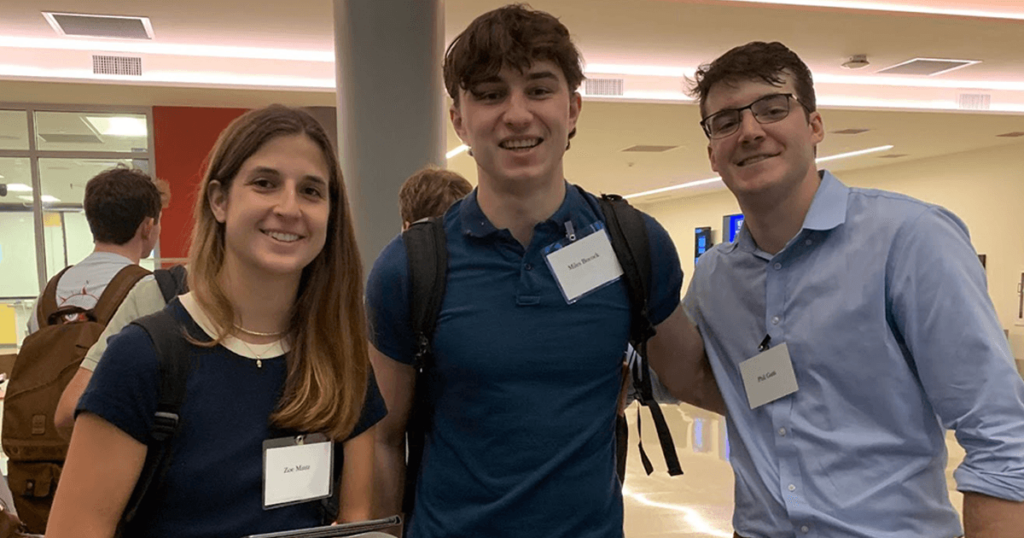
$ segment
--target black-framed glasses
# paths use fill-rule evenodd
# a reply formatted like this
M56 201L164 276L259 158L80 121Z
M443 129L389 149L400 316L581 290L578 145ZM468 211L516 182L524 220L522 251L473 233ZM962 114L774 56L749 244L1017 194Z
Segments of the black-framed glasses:
M791 108L790 100L792 100L803 105L796 97L789 93L779 93L766 95L743 107L719 111L704 118L700 123L706 135L712 139L724 138L736 132L742 122L742 112L749 109L757 122L761 124L769 124L783 120L789 115Z

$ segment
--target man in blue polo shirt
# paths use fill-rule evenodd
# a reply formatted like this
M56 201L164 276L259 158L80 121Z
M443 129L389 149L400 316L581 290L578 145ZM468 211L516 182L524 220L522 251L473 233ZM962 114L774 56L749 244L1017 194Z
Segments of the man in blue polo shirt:
M793 536L919 538L961 536L964 530L947 494L945 429L953 429L967 456L953 475L964 496L963 515L968 538L1020 538L1024 526L1024 388L987 292L985 277L963 222L946 209L890 192L845 187L833 174L815 167L816 146L825 137L808 67L783 44L754 42L734 49L698 71L696 89L712 167L737 198L746 220L736 242L719 245L701 257L683 304L697 323L728 410L732 468L736 476L734 526L738 537L753 538ZM672 390L679 377L660 370L662 381Z
M378 501L384 513L400 511L405 463L404 435L414 389L427 391L431 414L409 528L412 538L479 536L620 538L623 533L623 504L615 466L615 420L630 322L630 306L625 285L606 260L614 257L595 198L566 183L562 163L582 105L577 89L583 78L579 55L565 27L550 15L520 6L509 6L479 16L448 48L444 69L446 87L454 102L450 112L455 130L471 150L478 167L479 188L448 210L443 219L449 256L446 291L433 341L433 363L425 385L417 387L411 363L417 346L410 328L408 263L401 239L397 237L377 259L366 289L373 330L372 362L390 414L378 427ZM653 273L649 315L658 332L649 345L649 354L677 354L695 370L691 379L700 380L703 352L697 329L687 322L680 305L681 271L676 251L663 227L647 217ZM583 255L577 263L559 263L559 253L575 255L592 248L602 256Z

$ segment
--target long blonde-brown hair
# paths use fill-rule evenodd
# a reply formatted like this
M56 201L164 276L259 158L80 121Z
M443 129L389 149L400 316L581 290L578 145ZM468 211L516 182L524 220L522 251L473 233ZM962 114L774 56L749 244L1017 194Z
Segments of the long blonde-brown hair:
M351 432L359 418L366 391L369 368L366 321L363 304L363 283L361 262L356 243L348 200L338 159L327 134L315 119L304 111L279 105L250 111L235 120L223 131L208 158L208 165L196 199L194 227L189 252L189 286L195 298L216 326L215 343L220 341L232 331L235 313L218 279L225 257L225 225L216 221L209 202L211 183L217 181L226 194L244 162L270 140L280 136L304 134L320 147L329 171L330 211L325 246L316 258L303 269L297 296L291 315L288 336L292 344L287 360L287 374L283 396L270 420L279 427L308 432L326 432L332 439L342 440Z

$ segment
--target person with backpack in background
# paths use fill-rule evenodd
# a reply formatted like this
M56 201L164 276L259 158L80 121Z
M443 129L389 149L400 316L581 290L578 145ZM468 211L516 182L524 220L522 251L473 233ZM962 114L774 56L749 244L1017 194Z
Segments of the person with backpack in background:
M368 361L361 264L338 159L326 133L316 120L301 110L276 105L247 112L225 128L213 150L198 194L188 265L189 292L172 301L163 311L136 321L111 340L79 404L67 462L47 532L48 538L108 538L114 535L187 538L217 538L299 529L332 522L369 519L371 511L375 424L386 412ZM328 511L331 497L338 499L339 513Z
M120 166L102 172L87 182L83 202L84 209L95 243L94 251L80 262L63 270L49 281L29 322L30 332L16 360L6 394L2 433L4 450L9 455L8 478L18 514L32 532L43 533L67 449L67 442L55 428L54 415L59 398L89 346L94 342L131 287L150 273L137 264L153 250L159 236L164 184L159 185L142 171Z
M379 514L406 510L409 537L475 536L622 537L624 504L615 466L615 420L623 372L623 357L631 331L631 300L608 235L600 200L565 181L562 163L583 104L577 89L583 79L580 56L565 27L554 16L514 4L481 15L448 46L444 67L445 86L454 103L449 117L477 164L479 188L447 210L437 230L445 262L437 266L443 291L434 330L413 330L413 312L422 306L413 295L412 261L403 236L392 241L375 262L366 291L372 331L371 359L390 411L378 429L377 466ZM647 316L657 331L646 351L672 355L693 366L694 389L687 399L713 407L716 395L702 393L710 376L699 335L679 309L682 273L676 251L666 231L650 217L642 216L641 226L649 235L650 287ZM406 432L423 428L422 447L409 446L409 460L420 458L415 468L406 468ZM405 234L424 229L415 223Z

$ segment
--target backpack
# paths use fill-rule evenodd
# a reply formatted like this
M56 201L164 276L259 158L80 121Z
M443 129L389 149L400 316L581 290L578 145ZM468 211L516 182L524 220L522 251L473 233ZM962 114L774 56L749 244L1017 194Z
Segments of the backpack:
M15 361L5 399L2 429L2 447L9 457L8 476L18 514L31 533L43 534L69 443L54 427L54 414L62 393L76 372L87 351L96 342L109 320L133 286L151 272L133 263L120 270L108 284L94 308L88 310L75 306L57 307L56 290L59 280L70 267L63 270L49 281L37 307L40 329L26 338ZM77 316L70 322L66 316Z
M416 341L416 351L413 362L416 378L416 387L407 425L408 458L403 506L407 522L414 503L415 485L421 466L426 432L430 426L430 410L424 396L425 375L433 358L431 343L445 291L447 266L446 237L441 216L414 222L402 235L407 255L411 286L410 297L410 318ZM647 342L656 332L648 316L648 302L651 274L651 264L648 237L643 215L620 196L605 194L598 199L613 249L622 268L632 311L629 342L640 356L633 366L632 378L640 403L651 411L670 476L683 475L669 429L659 405L654 398L647 362ZM628 431L624 417L616 415L616 447L617 469L621 483L625 477L626 446ZM638 444L642 462L648 476L654 471L640 439ZM640 423L638 410L638 438L640 433ZM583 189L577 186L578 191L585 195Z

